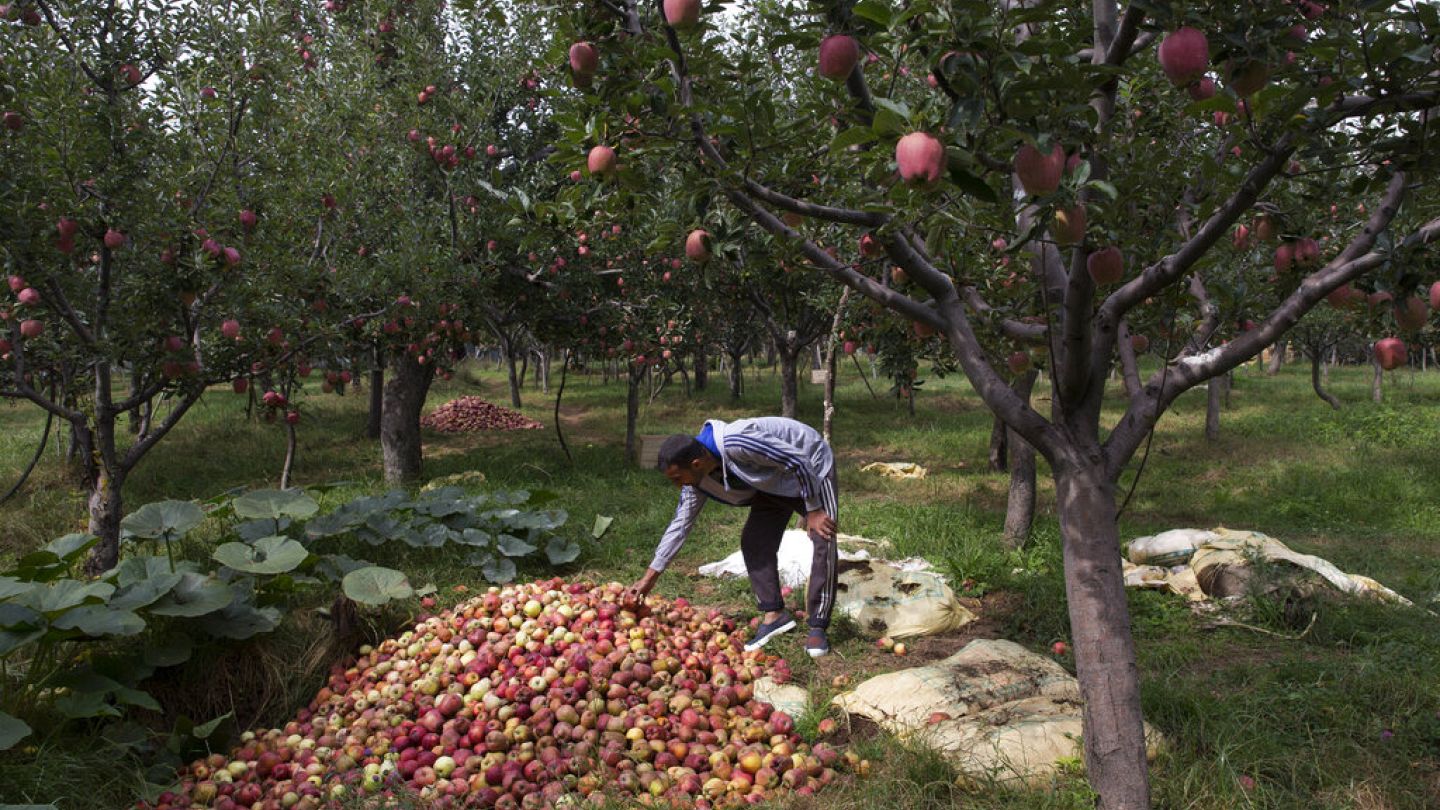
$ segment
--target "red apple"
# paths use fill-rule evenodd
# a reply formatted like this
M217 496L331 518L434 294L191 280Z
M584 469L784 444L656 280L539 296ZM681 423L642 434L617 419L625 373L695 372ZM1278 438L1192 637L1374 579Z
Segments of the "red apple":
M1043 154L1032 145L1026 144L1019 149L1014 159L1014 169L1026 193L1036 196L1053 193L1059 186L1066 162L1066 157L1061 146L1056 142L1049 154Z
M1429 308L1425 299L1415 296L1410 296L1397 303L1394 309L1394 317L1397 325L1403 332L1416 332L1423 328L1428 320Z
M125 242L125 237L123 233L113 229L108 229L103 237L103 242L105 246L111 250L116 250L122 247Z
M1130 337L1130 342L1133 350L1137 353L1143 353L1149 350L1150 342L1148 337L1144 335L1136 334Z
M1236 227L1232 237L1232 243L1236 249L1245 249L1249 247L1250 241L1250 230L1245 224L1241 224Z
M205 99L214 99L217 95L216 88L207 86L200 89L200 96Z
M1007 365L1012 374L1018 375L1028 371L1031 367L1031 359L1028 353L1021 351L1015 351L1010 354L1007 359Z
M35 319L28 319L20 322L20 331L22 335L27 338L35 338L44 332L44 326L43 322Z
M945 151L941 141L926 132L913 132L899 139L896 148L896 160L902 180L909 183L926 184L938 181L945 167Z
M707 231L697 229L691 231L686 238L684 249L687 257L693 261L700 263L707 262L711 255L709 244L710 236Z
M239 220L244 230L248 232L254 229L258 221L258 217L253 210L246 209L239 212Z
M11 275L8 279L8 285L11 291L17 293L28 286L24 278L18 275Z
M8 111L3 114L3 126L7 129L13 131L20 131L24 126L24 119L19 112Z
M1358 291L1350 284L1346 283L1327 294L1326 301L1333 307L1339 309L1349 308L1365 296Z
M1069 645L1063 641L1056 641L1052 646L1052 653L1057 656L1063 656L1069 653Z
M569 59L572 72L579 76L591 76L598 70L599 62L599 56L598 51L592 43L582 41L572 45L569 51Z
M122 77L128 84L133 85L139 84L142 80L142 72L135 66L126 62L119 67L119 72Z
M33 288L26 287L17 294L17 300L20 305L29 306L35 306L40 303L41 297L38 291Z
M819 51L819 71L822 76L833 81L845 81L853 71L859 60L860 51L857 41L848 35L829 35L822 40Z
M701 11L701 0L664 0L662 6L665 19L670 26L682 30L692 28L698 23Z
M57 222L57 231L62 238L72 238L78 233L79 225L75 220L61 216Z
M872 234L866 233L860 238L859 245L860 252L864 257L873 258L884 255L884 249L880 242Z
M1209 77L1203 77L1187 86L1187 90L1192 99L1196 101L1202 101L1213 97L1217 91L1217 86L1215 81Z
M238 339L240 335L240 325L237 319L228 319L222 322L220 329L222 335L226 338L232 340Z
M587 166L590 173L597 176L603 176L614 172L616 161L616 154L613 148L606 145L597 145L590 150L587 160Z
M1286 242L1279 245L1276 249L1274 255L1274 267L1277 272L1287 272L1293 266L1295 259L1295 244L1290 242Z
M1169 80L1177 87L1186 86L1201 76L1209 64L1208 43L1205 34L1198 29L1187 26L1178 29L1165 37L1159 46L1158 55L1162 68Z
M1404 365L1407 360L1407 354L1404 342L1397 338L1389 337L1377 341L1374 347L1374 353L1376 360L1384 370L1393 370Z
M233 379L232 384L232 390L237 394L243 394L247 392L248 388L248 379L243 377Z
M1108 285L1117 283L1123 278L1124 268L1123 254L1116 246L1108 246L1090 254L1087 260L1087 268L1092 278L1097 285Z
M1429 289L1429 302L1431 309L1440 310L1440 281L1435 281Z
M858 346L856 342L852 340L846 340L842 345L842 351L847 355L853 355L857 350Z
M223 252L224 260L226 265L232 267L239 265L242 258L239 250L233 247L224 247Z
M1255 220L1254 231L1255 236L1263 241L1269 241L1275 238L1277 234L1276 226L1273 220L1267 215L1262 215Z

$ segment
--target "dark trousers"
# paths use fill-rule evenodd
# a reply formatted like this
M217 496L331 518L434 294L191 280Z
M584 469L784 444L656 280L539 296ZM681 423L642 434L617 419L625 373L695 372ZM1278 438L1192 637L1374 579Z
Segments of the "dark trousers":
M778 611L784 608L777 557L783 534L792 517L805 512L804 503L800 498L777 496L758 491L750 506L750 513L742 531L741 548L753 592L760 611ZM821 629L828 628L836 596L838 557L838 543L810 533L810 538L814 546L806 604L808 626ZM838 522L833 477L821 483L827 487L825 512Z

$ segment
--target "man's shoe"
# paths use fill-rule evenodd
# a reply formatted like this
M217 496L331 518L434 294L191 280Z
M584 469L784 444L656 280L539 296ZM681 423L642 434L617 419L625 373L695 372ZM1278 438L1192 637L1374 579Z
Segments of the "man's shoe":
M794 618L787 612L782 612L781 616L774 622L760 624L757 628L754 637L744 646L744 650L748 652L760 649L772 638L795 627Z
M826 633L823 629L812 628L807 638L805 649L808 655L813 658L817 658L825 655L830 652L830 647Z

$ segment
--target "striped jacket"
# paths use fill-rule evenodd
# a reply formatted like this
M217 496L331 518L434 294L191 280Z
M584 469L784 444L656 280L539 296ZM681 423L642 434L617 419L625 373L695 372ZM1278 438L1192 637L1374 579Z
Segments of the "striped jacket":
M779 496L801 498L807 512L823 510L833 518L838 517L833 485L834 461L832 449L816 430L801 422L783 417L758 417L730 422L707 420L721 456L720 480L708 479L698 487L682 486L677 510L658 544L650 569L662 572L684 543L707 497L734 505L744 505L752 496L751 489Z

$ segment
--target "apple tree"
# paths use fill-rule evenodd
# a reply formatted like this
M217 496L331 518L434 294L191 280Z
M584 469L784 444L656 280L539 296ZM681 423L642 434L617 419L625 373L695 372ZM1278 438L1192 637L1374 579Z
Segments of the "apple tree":
M713 193L843 284L941 335L984 403L1048 462L1058 498L1069 612L1084 710L1087 774L1106 809L1150 805L1137 666L1120 566L1115 485L1167 407L1186 390L1226 373L1274 343L1334 288L1394 267L1434 262L1429 246L1440 234L1440 210L1433 184L1433 108L1440 99L1433 7L1300 3L1252 7L1122 5L1106 0L1083 6L933 2L736 3L691 23L692 0L580 4L552 51L558 64L574 43L587 43L599 57L571 70L587 89L579 107L613 122L629 115L671 138L644 146L703 170ZM1289 246L1294 287L1254 318L1257 327L1219 344L1211 287L1223 284L1224 243L1234 226L1291 188L1309 191L1270 238ZM915 286L900 291L866 275L784 220L791 213L869 233ZM1101 408L1112 364L1125 363L1129 329L1162 324L1175 337L1132 348L1166 351L1161 368L1129 387L1125 412L1115 424L1101 424ZM1048 415L1014 391L1002 370L1014 344L1039 345L1054 386ZM1313 231L1320 199L1342 174L1367 211L1351 215L1343 236L1321 248ZM1004 276L982 251L998 237L1015 258L1012 296L995 293ZM818 188L797 188L795 177L828 177ZM1301 176L1286 173L1295 158L1314 168ZM653 184L636 194L685 193Z

